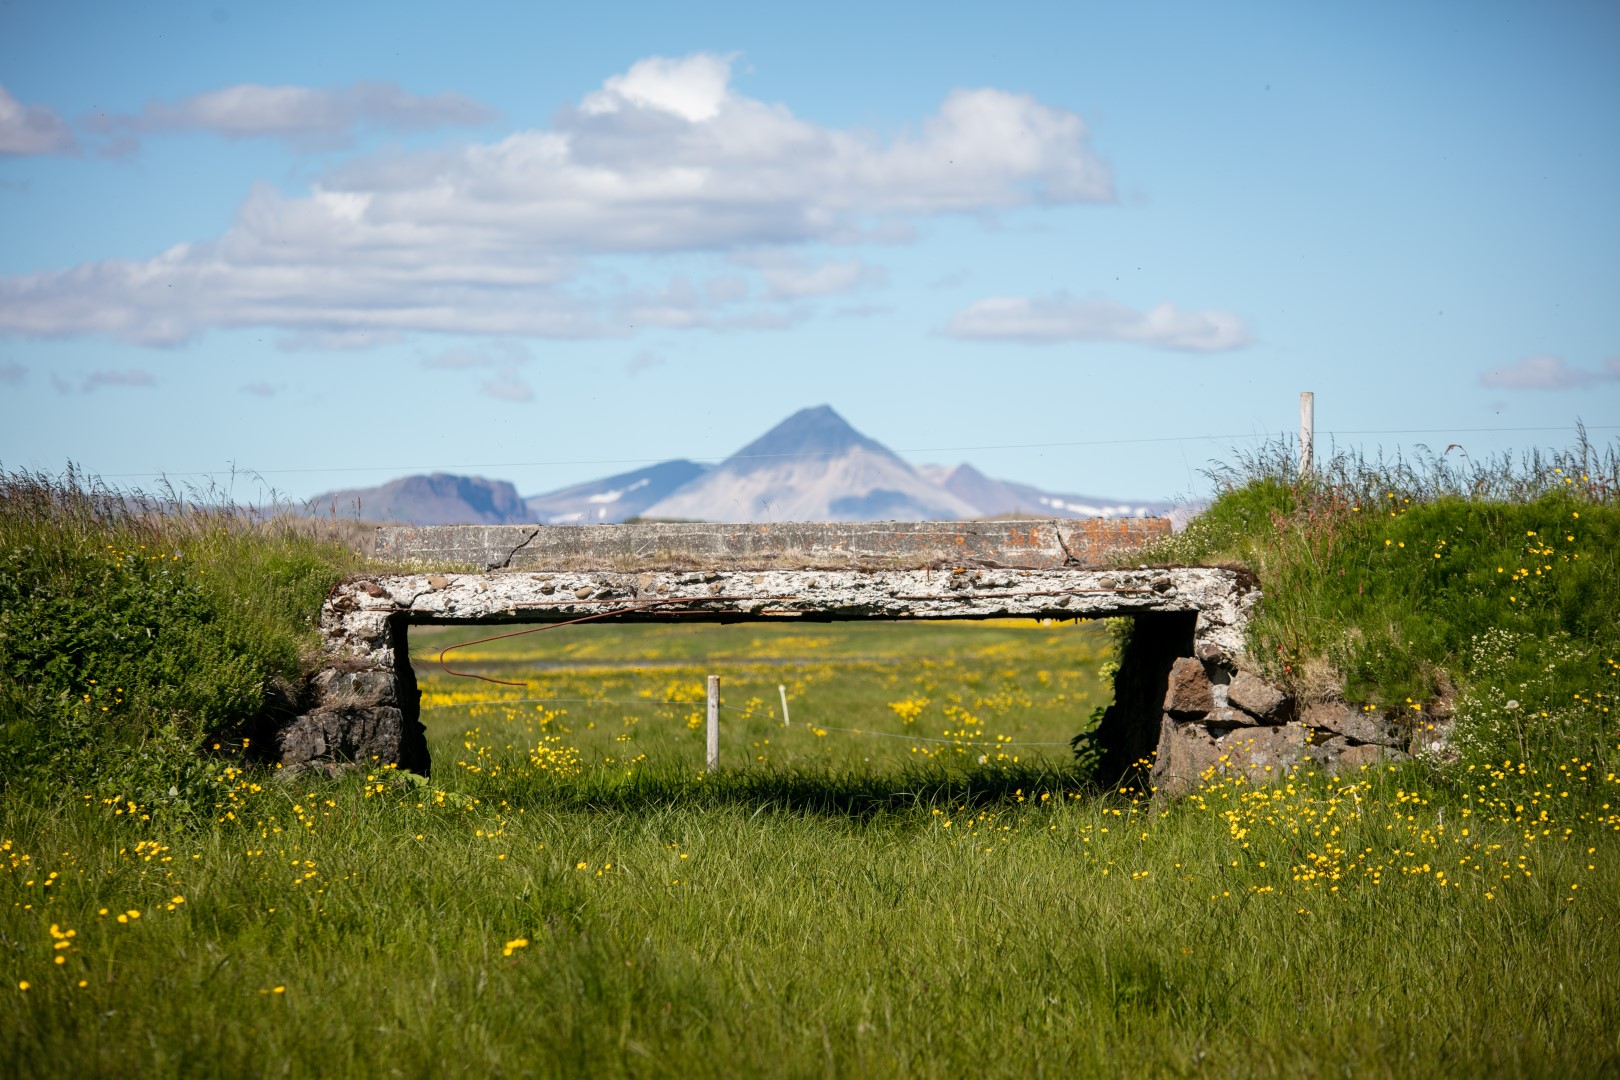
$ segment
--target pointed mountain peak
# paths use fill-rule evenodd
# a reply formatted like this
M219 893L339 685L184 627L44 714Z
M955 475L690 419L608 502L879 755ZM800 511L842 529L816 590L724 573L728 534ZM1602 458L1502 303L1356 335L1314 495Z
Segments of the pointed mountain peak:
M748 472L759 468L783 465L795 457L836 456L859 450L895 457L886 447L856 430L830 406L823 405L799 410L727 459L722 466L736 472Z
M959 480L977 483L989 482L990 478L978 470L971 464L964 462L950 470L947 477L947 481L961 479Z

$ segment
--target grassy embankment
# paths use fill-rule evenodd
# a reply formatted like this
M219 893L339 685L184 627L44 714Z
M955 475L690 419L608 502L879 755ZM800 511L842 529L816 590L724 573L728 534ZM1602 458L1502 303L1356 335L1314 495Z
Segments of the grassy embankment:
M288 703L312 647L316 613L331 583L361 561L343 541L356 539L344 524L202 506L174 495L125 497L70 473L62 479L14 472L0 475L0 785L51 790L64 782L181 802L210 772L198 766L198 753L217 738L238 739L260 719Z
M424 784L388 771L289 786L221 751L200 771L148 734L171 724L192 744L209 739L201 714L143 706L124 683L128 719L101 753L70 735L53 756L57 791L8 771L0 808L0 1062L8 1074L498 1073L1259 1074L1597 1074L1618 1067L1620 831L1609 704L1617 688L1613 625L1586 621L1589 607L1615 608L1620 513L1603 490L1458 505L1414 490L1392 516L1329 492L1286 489L1260 478L1223 497L1180 554L1242 558L1267 576L1269 604L1255 636L1285 676L1344 687L1380 704L1454 697L1467 756L1451 767L1418 763L1257 789L1223 784L1157 813L1139 796L1094 793L1061 749L998 744L1064 740L1104 697L1105 641L1093 627L575 627L462 651L460 666L526 681L522 689L452 680L421 662L436 774ZM220 589L221 565L184 553L164 567L200 592L224 660L258 663L262 687L295 672L308 606L353 557L296 532L230 527L241 584ZM93 729L108 651L72 653L64 697L19 654L10 604L0 659L37 727L70 708ZM728 712L723 773L700 778L702 731L689 726L704 673L723 675ZM128 635L107 648L124 663L177 663L192 639ZM1515 533L1549 534L1571 516L1562 546L1531 561ZM237 589L257 595L264 633L243 632ZM1399 629L1468 612L1474 620L1423 636ZM144 747L170 771L126 770L131 747ZM793 693L794 726L779 727L776 684ZM1506 634L1516 645L1483 655L1475 639Z
M1456 716L1455 746L1465 761L1480 765L1510 757L1547 763L1602 754L1615 743L1616 721L1608 706L1617 689L1613 660L1620 659L1620 446L1598 451L1583 443L1568 453L1479 464L1430 459L1370 463L1350 455L1333 456L1312 485L1293 483L1286 448L1278 447L1223 474L1226 491L1188 530L1148 555L1166 561L1240 563L1258 572L1266 600L1252 627L1251 660L1306 698L1340 695L1392 715Z

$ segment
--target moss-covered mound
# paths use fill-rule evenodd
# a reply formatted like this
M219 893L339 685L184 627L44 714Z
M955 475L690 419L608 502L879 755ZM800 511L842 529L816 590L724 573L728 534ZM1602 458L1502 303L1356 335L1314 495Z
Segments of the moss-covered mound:
M270 709L286 704L313 638L314 620L325 591L359 559L338 537L341 531L289 516L264 515L170 499L135 498L101 489L72 473L60 478L15 472L0 476L0 784L84 782L182 798L198 753L217 739L236 739Z
M1467 757L1587 755L1612 738L1615 700L1620 685L1620 454L1583 445L1565 454L1469 466L1432 458L1390 463L1337 454L1323 472L1303 480L1293 474L1286 453L1262 454L1216 476L1223 489L1208 510L1151 556L1169 562L1237 562L1257 572L1266 598L1251 628L1251 657L1305 699L1337 695L1381 709L1435 709L1456 714L1455 746Z

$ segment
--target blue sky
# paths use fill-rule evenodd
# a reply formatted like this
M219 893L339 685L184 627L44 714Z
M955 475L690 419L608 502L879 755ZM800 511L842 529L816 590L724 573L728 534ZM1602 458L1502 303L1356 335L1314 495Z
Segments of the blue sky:
M126 484L252 471L294 498L435 466L511 479L528 495L653 459L724 456L797 408L829 402L861 429L919 462L970 460L989 473L1070 492L1142 498L1195 493L1205 462L1294 424L1298 391L1316 392L1318 430L1363 446L1462 443L1471 453L1567 443L1578 418L1604 438L1620 431L1620 122L1620 7L1612 3L1293 4L697 5L50 4L12 1L0 16L0 465L58 470L69 460Z

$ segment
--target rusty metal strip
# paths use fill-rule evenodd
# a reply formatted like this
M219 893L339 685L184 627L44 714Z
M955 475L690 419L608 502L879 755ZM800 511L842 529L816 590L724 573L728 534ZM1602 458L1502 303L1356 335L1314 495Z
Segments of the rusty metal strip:
M655 605L662 603L689 603L730 601L735 602L758 601L788 601L805 599L800 596L761 596L718 594L710 594L705 596L682 597L660 597L640 599L633 597L605 598L578 598L562 600L516 602L507 606L511 608L526 607L546 607L621 604Z
M975 592L964 590L940 594L912 595L897 595L890 598L900 600L933 600L956 599L965 600L1077 595L1153 594L1154 590L1147 588L1124 588L1118 589L1057 590L991 593Z

